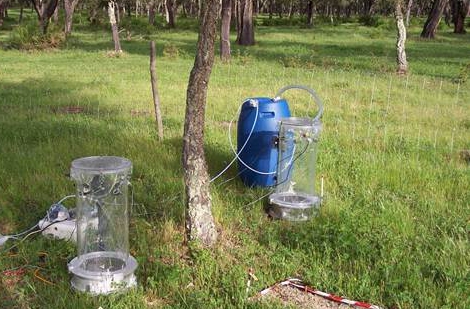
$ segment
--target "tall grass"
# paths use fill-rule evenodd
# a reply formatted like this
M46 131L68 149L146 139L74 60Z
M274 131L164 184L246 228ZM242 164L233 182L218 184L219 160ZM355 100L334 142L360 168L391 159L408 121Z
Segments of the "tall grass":
M227 139L227 123L236 116L237 108L245 97L272 96L286 84L303 84L313 87L325 101L324 131L321 137L318 169L325 179L325 202L317 218L300 224L269 220L264 212L265 200L252 203L267 191L245 188L238 179L222 183L238 173L234 167L212 185L213 209L220 233L220 243L212 250L188 250L183 244L184 213L182 171L180 158L186 88L197 35L189 26L186 30L157 30L153 33L135 33L122 43L125 56L110 59L105 52L112 49L111 35L106 31L81 25L64 49L45 52L0 50L0 233L7 234L29 227L42 217L51 203L75 190L68 176L70 163L75 158L92 155L114 155L128 157L133 163L134 204L131 226L131 252L138 260L138 289L127 294L104 297L91 297L71 291L65 264L76 255L74 244L32 236L10 252L0 252L0 271L24 266L27 273L13 279L0 272L0 308L154 308L256 308L270 306L248 302L246 297L281 279L296 275L320 289L392 308L467 308L470 261L468 230L470 183L468 163L461 158L460 152L470 149L469 83L457 77L470 61L468 52L469 36L458 36L443 28L437 41L418 40L419 26L411 28L407 48L411 69L408 78L394 75L394 30L386 27L369 28L351 23L339 26L319 25L312 29L282 26L257 28L257 45L248 49L233 45L233 58L230 64L215 63L210 81L206 113L206 153L210 172L213 176L233 158ZM166 139L158 143L153 119L148 67L148 38L157 40L157 67ZM312 103L305 93L293 91L285 94L295 115L313 115ZM246 293L247 271L252 267L258 279ZM40 266L39 275L53 284L40 280L33 272Z

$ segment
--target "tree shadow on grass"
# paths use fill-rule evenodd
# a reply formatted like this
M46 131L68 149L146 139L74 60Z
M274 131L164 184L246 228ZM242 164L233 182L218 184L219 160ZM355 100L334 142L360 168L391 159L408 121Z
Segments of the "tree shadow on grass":
M0 216L9 218L12 223L12 230L4 232L14 233L30 226L41 218L50 205L65 195L74 193L73 183L68 176L72 160L80 157L96 155L113 155L125 157L131 160L133 164L132 182L135 202L140 204L133 214L133 221L150 220L158 229L164 219L170 219L181 227L184 211L182 200L181 163L181 139L176 137L158 143L156 134L142 134L153 130L154 126L153 120L130 115L114 106L107 106L108 112L98 111L96 98L77 91L77 101L89 102L81 109L62 109L69 106L66 97L84 85L51 78L29 80L27 83L0 82L0 87L5 103L0 104L0 125L2 134L0 136L0 160L2 164L0 190L2 205L0 209ZM37 303L47 307L55 307L58 286L47 285L39 281L33 280L28 284L43 292ZM22 307L23 303L15 298L13 294L4 295L9 289L0 280L0 307ZM61 271L54 271L55 279L68 283L68 275L64 267L60 264ZM30 237L19 246L28 248L32 245L41 249L40 240ZM48 251L50 255L64 244L52 242ZM71 292L68 284L61 284L59 288L66 295ZM0 265L10 265L10 259L2 255L0 259ZM137 251L137 255L141 258L149 252ZM179 195L173 200L166 200L173 193ZM148 266L153 264L144 258L140 260ZM71 200L64 204L71 208L74 204ZM137 238L136 242L146 242L147 238ZM163 281L168 272L160 273ZM138 248L137 243L131 243L131 248ZM147 216L148 212L159 215ZM137 215L137 210L141 211L141 216ZM141 282L148 278L139 278ZM174 276L173 270L168 275ZM32 293L27 289L26 294Z

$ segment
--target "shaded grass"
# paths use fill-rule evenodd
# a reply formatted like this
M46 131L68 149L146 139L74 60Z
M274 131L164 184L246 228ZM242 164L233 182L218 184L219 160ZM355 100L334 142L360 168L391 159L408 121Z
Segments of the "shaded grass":
M71 292L65 264L77 254L72 244L36 237L19 245L15 252L0 254L0 270L29 265L41 268L41 275L55 285L50 285L36 278L32 267L14 284L0 277L0 307L37 308L109 308L256 308L270 306L246 302L247 270L253 268L258 278L248 295L286 277L299 276L319 289L393 308L466 308L470 266L468 230L470 183L468 164L459 158L459 150L470 149L469 85L454 80L462 65L470 61L468 51L469 36L456 36L442 31L438 40L433 42L417 40L418 27L412 28L408 48L412 73L403 79L394 75L394 31L387 28L368 28L354 24L339 26L318 25L314 30L291 27L258 27L256 46L249 48L234 47L234 57L230 64L224 65L216 61L210 81L206 114L206 150L211 176L221 170L232 158L226 135L228 125L244 97L272 96L285 84L305 84L315 88L325 102L324 130L320 143L318 170L325 178L326 201L318 217L309 222L298 224L269 220L263 210L264 201L248 204L266 192L245 188L238 179L221 185L222 180L237 176L235 167L212 186L213 210L221 233L219 245L212 251L196 249L190 253L183 244L184 212L182 174L180 160L186 86L193 59L196 34L193 30L159 30L154 34L136 34L122 44L126 54L120 58L106 58L106 50L112 47L109 32L98 28L91 31L83 24L64 50L27 53L12 50L0 51L0 234L13 233L34 224L54 201L75 190L68 176L70 162L75 158L92 155L114 155L128 157L133 163L134 206L130 232L131 252L137 259L139 288L127 294L104 297L91 297ZM148 73L148 38L157 39L158 56L157 67L166 139L157 142ZM311 103L305 93L293 91L285 94L295 115L313 115ZM176 58L162 57L166 45L176 46L181 52ZM81 107L78 114L63 113L67 107Z

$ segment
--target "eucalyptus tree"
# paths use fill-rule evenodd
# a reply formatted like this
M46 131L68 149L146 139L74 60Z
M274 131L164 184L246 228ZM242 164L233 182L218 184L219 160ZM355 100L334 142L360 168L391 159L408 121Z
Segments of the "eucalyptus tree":
M0 0L0 26L4 25L3 24L3 21L6 13L7 7L8 9L9 0Z
M253 15L253 0L237 0L236 6L237 16L237 43L240 45L244 45L246 46L255 44L254 32Z
M454 24L454 33L458 33L461 34L466 33L465 26L465 19L468 14L469 14L470 6L470 0L450 0L452 15L452 21Z
M406 56L405 48L406 38L406 30L403 18L403 13L402 9L403 5L403 0L396 0L395 7L395 14L397 29L397 41L396 45L397 49L397 73L401 75L407 74L408 70L408 64Z
M220 54L221 60L225 62L230 60L231 55L230 48L230 26L232 10L232 0L222 0L222 9L221 13L222 17L221 24L220 47Z
M421 33L421 37L423 38L427 38L431 39L435 37L435 34L445 7L448 3L448 0L434 0L432 6L431 10L425 23L423 29Z
M46 34L48 29L49 21L52 16L53 15L58 3L58 0L31 0L33 5L33 7L36 12L38 16L40 29L43 34Z
M211 246L215 244L218 235L211 209L210 182L204 150L204 136L205 108L209 81L214 60L214 48L216 37L217 18L219 13L220 0L207 0L202 2L199 34L194 65L191 71L187 91L183 144L183 159L186 213L186 235L189 241L196 240L207 246Z
M65 20L64 32L66 36L67 35L71 34L72 30L73 15L76 7L79 1L80 0L64 0Z

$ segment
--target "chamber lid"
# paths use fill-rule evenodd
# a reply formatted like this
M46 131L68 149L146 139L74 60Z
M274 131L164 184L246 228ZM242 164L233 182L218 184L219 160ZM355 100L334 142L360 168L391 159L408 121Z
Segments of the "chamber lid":
M132 167L131 161L125 158L114 156L91 156L89 157L85 157L74 160L71 165L71 171L72 175L75 173L102 174L113 174L123 172L128 172Z

